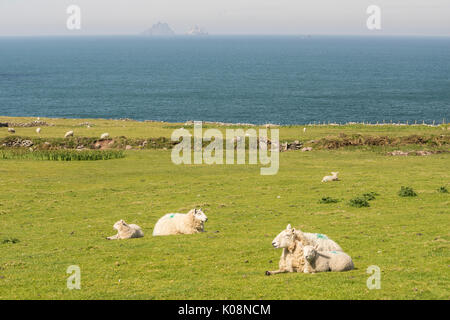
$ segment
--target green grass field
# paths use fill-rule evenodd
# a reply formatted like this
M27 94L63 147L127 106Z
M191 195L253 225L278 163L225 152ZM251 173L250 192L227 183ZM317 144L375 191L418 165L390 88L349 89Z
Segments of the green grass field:
M450 194L437 192L442 185L450 189L450 153L421 156L395 157L385 155L380 148L344 148L335 150L292 151L280 153L280 169L276 176L260 176L260 165L173 165L170 150L125 150L125 158L100 161L48 161L28 159L0 159L0 299L450 299ZM338 242L353 259L357 269L349 272L337 273L263 275L265 271L277 269L281 251L272 248L271 241L289 223L305 231L323 233ZM76 135L93 137L108 131L111 136L142 137L170 137L171 132L182 124L100 120L41 119L56 125L42 128L41 137L60 137L71 128ZM406 126L354 126L341 127L323 126L310 127L303 133L303 126L281 127L280 140L308 140L343 133L401 136L413 134L449 134L448 127ZM194 207L201 207L209 218L205 233L166 237L151 237L153 227L159 217L170 212L185 212ZM140 225L146 234L145 238L107 242L106 237L116 233L111 227L119 219ZM81 290L67 290L67 267L77 264L81 269ZM374 264L381 268L381 290L368 290L366 268ZM379 193L368 207L358 208L348 205L350 199L368 192ZM340 181L325 184L319 181L331 171L340 171ZM399 197L400 186L411 186L418 197ZM35 137L35 128L16 128L17 135ZM0 121L26 122L33 119L0 117ZM318 201L327 196L341 200L336 203L323 204ZM93 123L91 128L79 126L84 120ZM0 138L9 135L6 128L0 128Z

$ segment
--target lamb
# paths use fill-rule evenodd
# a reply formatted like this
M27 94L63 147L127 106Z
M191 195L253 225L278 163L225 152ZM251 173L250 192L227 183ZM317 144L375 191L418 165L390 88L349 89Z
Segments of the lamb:
M290 223L286 229L281 233L273 240L272 245L276 248L282 248L283 250L279 263L279 269L272 271L266 271L265 274L269 276L270 275L289 272L304 272L304 268L305 264L303 250L303 245L301 241L297 240L296 229L291 227Z
M109 240L139 238L144 236L144 234L142 230L138 225L132 224L126 224L124 220L120 220L114 224L113 228L117 230L119 232L115 235L107 238Z
M322 180L322 182L337 181L339 180L337 175L338 175L339 172L331 172L332 175L330 176L324 176Z
M14 128L8 128L8 132L11 133L15 133L16 132Z
M41 128L37 128L36 131L37 134L40 134L41 130Z
M174 235L179 234L192 234L204 231L204 224L208 219L201 209L191 209L187 214L175 213L170 213L165 215L159 219L154 228L153 236Z
M65 136L64 137L64 138L73 137L74 133L74 131L70 131L66 132Z
M332 271L339 272L346 271L354 269L354 265L352 260L350 256L344 252L336 251L318 251L313 247L308 245L303 248L304 259L305 261L304 273L310 273Z
M110 138L109 137L109 133L103 133L100 137L101 140L106 139Z

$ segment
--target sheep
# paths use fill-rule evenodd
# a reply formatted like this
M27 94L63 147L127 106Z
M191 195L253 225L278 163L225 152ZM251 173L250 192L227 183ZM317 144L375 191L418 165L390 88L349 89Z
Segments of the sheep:
M204 224L208 219L201 209L191 209L187 214L175 213L170 213L165 215L158 220L154 228L153 236L174 235L179 234L192 234L204 231Z
M304 133L306 133L306 127L304 127L303 130Z
M339 172L331 172L332 175L330 176L325 176L323 177L322 182L334 181L338 181L339 180L337 175L338 175Z
M350 256L344 252L336 251L318 251L313 247L308 245L303 248L304 259L305 261L304 273L310 273L332 271L339 272L346 271L354 269L354 265L352 260Z
M64 137L64 138L73 137L74 133L74 131L70 131L66 132L65 136Z
M8 132L11 133L15 133L16 132L14 128L8 128Z
M296 229L296 236L297 240L301 241L305 245L309 245L313 246L316 250L321 251L338 251L343 252L343 249L333 240L328 238L327 235L319 233L307 233L303 232L299 229Z
M36 131L37 134L40 134L41 130L41 128L37 128Z
M295 239L299 241L304 245L309 245L313 246L316 250L323 251L343 251L341 247L334 241L328 238L325 234L315 233L308 233L304 232L299 229L295 229ZM287 236L292 228L289 224L288 227L280 233L275 238L271 244L276 248L280 248L280 245L283 238Z
M100 139L104 140L102 139L108 139L109 137L109 133L103 133L100 137Z
M125 239L135 238L139 238L144 236L144 234L142 230L138 225L132 224L126 224L124 220L120 220L114 224L113 228L119 232L115 235L110 237L107 237L108 240Z
M290 223L286 229L281 233L273 240L272 245L276 248L282 248L283 250L279 263L279 267L278 270L270 271L266 271L265 274L269 276L276 274L290 272L304 272L304 268L305 264L303 250L303 245L301 241L297 240L296 229L291 227Z

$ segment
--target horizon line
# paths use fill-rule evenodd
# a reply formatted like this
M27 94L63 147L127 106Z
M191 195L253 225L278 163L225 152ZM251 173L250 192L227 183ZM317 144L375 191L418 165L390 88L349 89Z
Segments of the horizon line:
M68 37L134 37L151 38L164 39L177 38L181 37L188 38L203 38L201 39L219 37L247 37L251 36L258 37L309 37L317 36L336 37L413 37L446 38L450 37L450 34L401 34L403 33L395 34L383 34L378 32L378 33L342 33L337 34L319 33L303 33L293 34L295 33L259 34L252 33L244 34L219 34L197 35L178 34L170 35L145 35L140 33L114 34L115 33L107 34L70 34L66 33L62 34L32 34L4 35L0 34L0 38L29 38Z

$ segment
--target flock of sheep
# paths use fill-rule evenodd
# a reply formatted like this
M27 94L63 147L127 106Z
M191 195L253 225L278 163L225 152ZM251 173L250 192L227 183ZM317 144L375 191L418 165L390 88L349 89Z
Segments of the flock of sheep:
M283 249L279 264L278 270L272 271L266 271L266 275L272 275L280 273L293 272L313 273L317 272L336 271L346 271L354 269L353 261L349 255L345 253L339 245L324 234L312 233L305 233L288 225L286 229L276 236L272 243L273 247ZM187 214L175 213L170 213L165 215L158 220L153 231L153 236L159 236L183 234L192 234L204 231L204 224L208 219L201 209L192 209ZM117 234L106 239L111 240L138 238L145 236L142 230L139 226L133 224L127 224L123 219L115 223L113 227L117 230Z
M305 233L288 225L272 242L273 247L283 249L279 264L278 270L270 271L266 271L266 275L271 275L288 272L297 272L310 273L330 271L346 271L354 269L354 265L350 256L344 252L338 244L323 234L313 233ZM184 234L192 234L204 231L204 224L208 219L201 209L192 209L187 214L175 213L170 213L165 215L158 220L153 231L153 236L158 236ZM113 228L117 230L117 234L106 239L111 240L115 240L137 238L143 237L144 233L138 225L134 224L127 224L123 219L114 224ZM338 181L338 172L331 172L332 175L323 177L322 182ZM68 131L64 137L73 137L75 131ZM105 139L109 138L109 133L103 133L100 139ZM15 133L14 128L8 128L9 133ZM42 128L37 128L36 133L40 134Z

